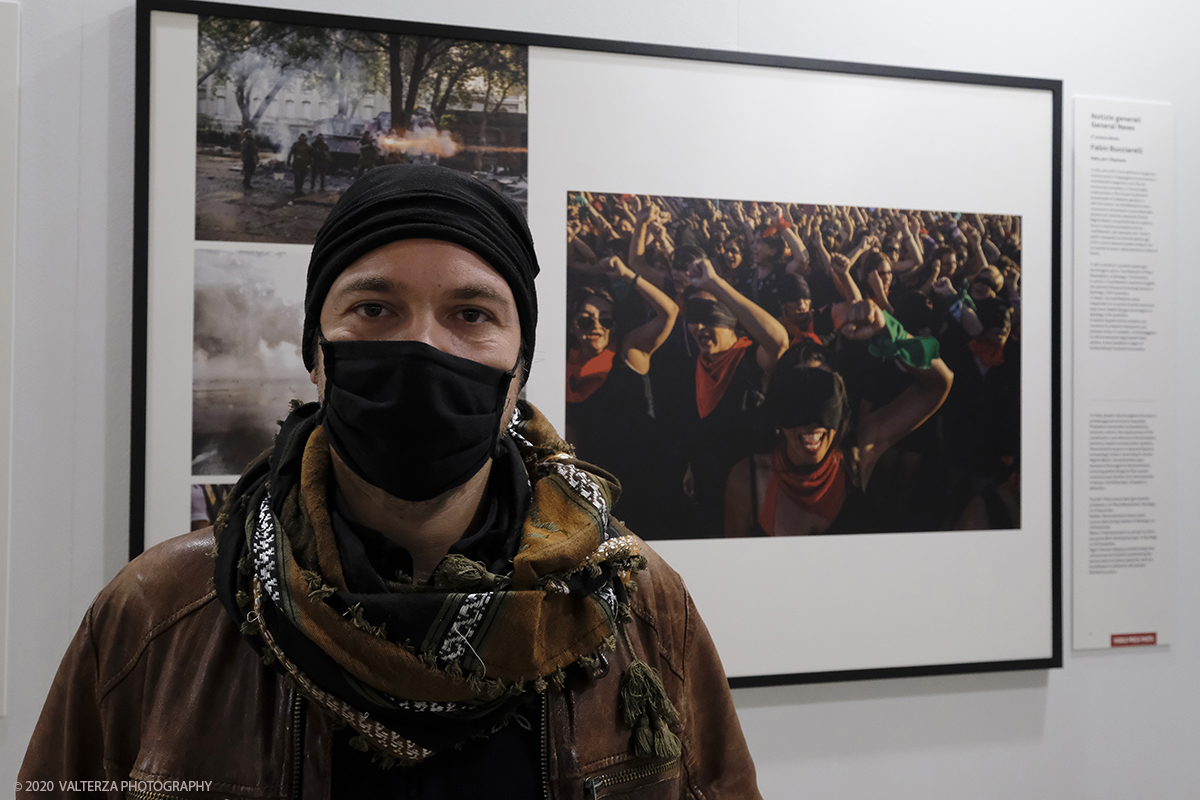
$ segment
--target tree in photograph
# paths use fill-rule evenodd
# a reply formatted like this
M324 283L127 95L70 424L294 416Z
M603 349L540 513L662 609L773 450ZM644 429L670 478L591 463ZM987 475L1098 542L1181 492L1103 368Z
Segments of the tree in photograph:
M336 101L336 115L346 117L356 114L359 99L365 94L386 92L388 88L388 67L386 59L371 34L359 31L339 29L326 30L326 39L323 58L308 67L305 88L315 88L324 96L332 96Z
M421 85L434 65L450 51L457 40L427 37L401 37L389 33L389 65L391 69L391 92L392 128L397 131L407 129L417 105ZM402 96L403 104L398 102Z
M391 128L397 131L406 131L421 95L421 86L427 76L456 44L459 40L430 37L416 37L390 32L360 32L363 48L358 52L366 60L373 60L381 55L386 59L388 93L390 98Z
M377 63L374 59L379 52L385 53L391 109L391 127L397 131L409 130L415 110L424 104L439 127L449 108L455 105L468 107L482 95L485 118L495 113L506 99L524 91L527 80L527 64L526 49L518 46L430 37L415 37L392 33L360 33L361 39L368 46L357 51L365 62Z
M218 83L232 83L236 102L241 113L241 128L254 128L281 89L302 71L321 61L330 33L325 29L296 26L264 21L201 17L199 23L198 85L213 76ZM257 101L254 92L262 80L268 83L267 91Z
M485 47L485 56L474 77L479 87L482 108L475 162L475 170L482 171L484 167L484 156L488 143L488 127L491 117L502 110L504 102L510 98L527 92L528 76L527 48L508 44L488 43Z
M482 42L461 42L438 61L429 78L428 85L429 106L431 114L439 128L446 127L446 116L451 105L461 108L470 108L474 99L468 84L472 74L488 61L490 44Z

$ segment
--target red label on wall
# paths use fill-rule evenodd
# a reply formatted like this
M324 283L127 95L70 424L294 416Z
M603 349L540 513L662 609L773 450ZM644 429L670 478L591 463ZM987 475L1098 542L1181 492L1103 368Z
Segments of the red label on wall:
M1116 647L1139 646L1151 646L1156 645L1156 633L1137 633L1135 634L1115 634L1111 636L1111 646Z

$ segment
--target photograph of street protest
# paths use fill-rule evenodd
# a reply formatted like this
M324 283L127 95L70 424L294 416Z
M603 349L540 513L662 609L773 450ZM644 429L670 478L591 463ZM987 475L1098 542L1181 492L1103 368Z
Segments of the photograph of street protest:
M1020 528L1021 332L1021 217L996 214L575 192L567 193L566 435L580 457L619 475L623 493L613 512L644 538L672 539Z
M317 395L301 356L304 284L308 258L302 247L282 251L196 249L195 272L192 407L192 476L239 475L250 461L269 446L291 401L314 402Z
M378 165L398 163L439 164L481 177L524 206L527 193L527 121L528 47L504 43L405 35L393 32L325 28L266 21L200 16L197 73L196 188L196 240L311 243L330 209L353 180Z

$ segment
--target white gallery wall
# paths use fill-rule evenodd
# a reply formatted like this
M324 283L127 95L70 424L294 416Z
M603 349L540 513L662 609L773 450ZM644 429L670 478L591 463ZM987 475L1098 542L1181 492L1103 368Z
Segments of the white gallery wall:
M12 492L8 595L7 716L0 718L0 788L12 784L58 660L94 594L124 564L127 542L134 100L134 0L24 0L22 7ZM1187 535L1200 513L1200 496L1191 485L1200 426L1189 405L1200 395L1200 363L1179 346L1173 386L1163 387L1176 398L1176 506L1162 517L1176 528L1177 637L1170 648L1067 654L1063 670L740 690L734 694L767 798L1200 798L1200 587L1200 537ZM1190 268L1192 219L1200 215L1200 158L1192 146L1200 120L1200 52L1193 41L1200 13L1192 4L1151 0L1137 3L1012 0L1002 4L860 2L839 4L781 0L615 0L605 3L462 0L422 3L405 0L261 0L257 4L470 26L1064 80L1064 220L1071 220L1071 97L1076 94L1172 102L1176 128L1177 334L1189 338L1193 306L1200 302L1200 274ZM971 129L991 124L986 115L966 118L953 108L929 109L929 126ZM756 118L736 97L712 97L712 113ZM837 126L814 107L798 110L797 126ZM1072 280L1070 228L1064 228L1063 277L1068 299ZM1063 330L1073 330L1070 307L1064 309ZM1071 431L1070 404L1064 408L1064 432ZM1069 560L1064 592L1069 626ZM1070 353L1062 365L1069 393ZM879 120L878 136L888 136L887 119Z

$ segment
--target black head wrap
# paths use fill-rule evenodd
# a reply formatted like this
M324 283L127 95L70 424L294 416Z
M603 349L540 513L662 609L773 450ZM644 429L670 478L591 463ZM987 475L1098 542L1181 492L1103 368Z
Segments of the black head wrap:
M1008 303L998 298L987 298L976 302L976 313L985 331L994 328L1005 327L1011 323L1012 309Z
M353 184L342 196L318 232L308 269L303 337L303 355L306 367L313 370L316 338L323 303L336 278L359 258L382 246L403 239L433 239L462 245L482 258L503 277L513 292L520 320L523 360L528 370L533 355L537 317L535 278L539 270L533 243L523 212L516 204L481 181L461 172L437 166L404 164L378 167Z
M712 299L692 296L688 299L686 305L686 319L688 324L703 324L715 327L736 328L737 320L733 313L721 303Z
M789 303L796 302L802 299L811 299L811 291L805 279L792 273L782 271L778 278L778 291L777 298L780 303Z
M927 296L915 289L901 289L893 294L890 301L894 309L893 315L907 331L915 333L924 330L933 330L937 321Z
M840 428L845 413L847 402L844 384L840 376L827 370L815 367L798 366L794 368L777 370L769 383L765 405L765 409L772 423L780 428L796 428L814 424L836 431Z
M672 261L672 268L678 271L685 271L696 261L706 259L707 255L705 251L696 245L680 245L675 249Z

